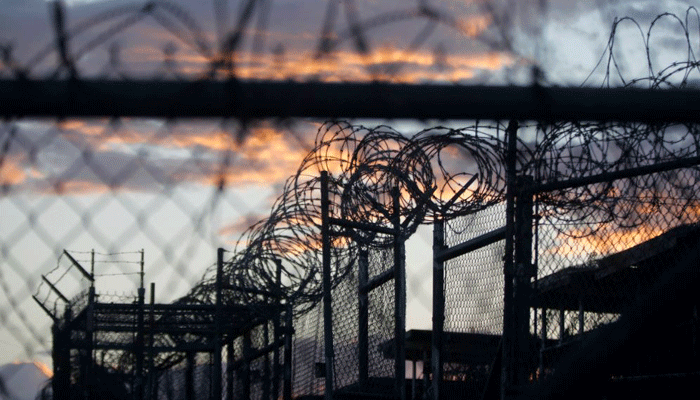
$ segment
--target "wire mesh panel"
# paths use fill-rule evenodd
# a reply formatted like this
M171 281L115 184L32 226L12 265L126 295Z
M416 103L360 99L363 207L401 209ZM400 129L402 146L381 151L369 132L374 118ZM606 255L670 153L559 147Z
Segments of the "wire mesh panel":
M426 1L400 10L370 4L363 20L354 1L329 1L314 57L285 56L284 44L275 45L271 57L262 57L268 32L269 1L250 1L241 7L237 25L228 30L228 1L215 1L213 31L206 31L186 8L167 1L115 7L94 4L100 11L68 29L63 1L51 4L55 38L28 61L18 59L15 46L1 37L0 79L21 102L5 101L0 129L0 255L0 286L9 306L0 306L1 340L12 351L32 357L50 348L48 322L33 318L25 309L42 272L67 263L76 267L85 259L69 261L63 249L96 249L105 255L144 247L148 255L146 273L170 306L147 323L143 294L123 296L86 290L86 278L106 275L112 291L134 283L125 264L112 259L113 271L76 274L74 267L49 271L34 299L55 319L54 348L68 395L103 385L123 399L150 389L156 398L218 397L222 355L236 368L225 389L244 399L279 398L280 392L269 346L276 342L274 322L250 323L265 312L271 298L295 304L294 395L317 395L353 385L363 374L359 352L357 246L348 237L370 247L368 279L380 277L394 265L387 220L390 203L406 239L421 224L447 217L446 244L450 247L504 226L504 190L519 178L534 178L534 184L516 196L536 193L535 279L529 298L520 299L533 322L528 334L539 336L539 377L553 373L556 362L585 339L624 319L626 307L638 300L697 244L698 129L696 112L692 107L675 114L658 101L660 90L647 98L672 116L618 103L603 122L555 122L559 118L583 120L611 110L556 110L540 65L514 79L536 84L521 91L490 91L524 94L536 107L501 107L504 96L472 118L542 118L544 122L523 127L508 159L504 159L503 124L478 122L466 128L435 127L412 137L387 126L368 128L343 122L248 121L259 116L286 119L291 105L302 105L298 115L335 116L344 101L329 102L306 114L321 80L455 81L495 67L509 77L516 64L529 64L533 56L517 54L509 28L498 21L517 21L501 10L512 3L486 2L485 11L464 21ZM445 269L445 379L461 382L465 397L481 392L504 333L504 260L513 261L499 241L447 262ZM698 12L690 7L684 19L668 13L653 19L643 43L647 76L625 79L613 45L624 19L615 21L602 82L628 87L691 88L698 73L688 18ZM670 315L666 332L651 329L661 340L613 369L609 380L637 379L646 374L697 373L697 298L685 303L673 300ZM331 215L357 224L377 223L386 230L378 236L350 227L332 240L334 362L333 388L324 388L321 315L319 172L331 174ZM367 374L382 395L391 392L385 378L396 378L393 358L402 357L391 341L404 332L394 331L396 295L390 282L368 293ZM471 50L475 42L509 54L487 54L487 67L460 69L461 56L449 61L440 42L431 56L419 52L435 31L456 31ZM686 58L660 67L650 47L652 31L669 19L680 28L680 45ZM372 51L367 31L413 19L428 22L416 35L399 35L405 51ZM308 96L239 98L238 85L254 92L267 86L237 80L244 77L315 81L309 86L276 82L273 88L306 88ZM359 109L379 117L433 118L421 110L384 97L384 103ZM156 90L143 98L139 89L121 96L141 101L102 101L115 87L141 85L131 78L147 76L151 88L179 88L176 94ZM251 225L222 269L207 269L215 250ZM150 45L127 52L142 69L131 74L118 40L148 36ZM93 77L117 80L96 82L105 92L83 92ZM633 110L636 118L660 124L617 123ZM219 89L219 102L201 94L200 87ZM346 21L340 30L335 17L343 2ZM129 30L144 18L153 23L137 33ZM441 114L449 105L441 99L429 111ZM165 37L186 47L152 45ZM241 57L246 38L253 42L250 57ZM431 85L410 93L446 92ZM179 119L184 116L215 114L215 119ZM221 351L221 337L234 341L229 350ZM372 86L338 86L336 92ZM698 99L686 91L673 99ZM302 132L319 132L312 147L310 138ZM629 92L613 92L630 103ZM49 118L25 119L25 112ZM150 113L161 119L132 118ZM452 1L449 10L465 10ZM269 218L256 222L272 206ZM153 333L166 325L174 331ZM344 52L344 41L356 51ZM114 39L106 53L99 49Z
M445 331L497 334L502 333L503 297L503 269L504 243L500 241L446 262L445 269ZM445 246L454 246L505 226L505 204L501 203L490 207L471 215L446 221L445 234Z
M694 126L663 126L608 124L605 134L584 135L599 130L595 125L570 127L549 139L562 144L558 152L539 159L542 181L556 178L564 170L577 168L583 180L597 174L595 182L579 184L567 190L543 191L538 195L536 241L537 278L534 284L532 334L540 336L539 373L545 378L556 371L556 366L568 354L574 353L589 339L623 322L636 306L650 315L656 306L638 303L653 293L655 287L669 271L678 268L697 242L697 197L690 188L697 184L698 171L697 167L687 168L677 160L697 154L695 146L689 144L696 135ZM639 378L645 374L656 377L693 370L686 361L663 365L671 353L681 361L694 352L692 334L683 327L693 323L695 301L683 303L678 300L667 310L673 323L660 336L657 327L639 335L651 344L642 350L623 346L603 369L608 375L600 378L611 393L631 389L636 393L649 382L636 387L626 384L635 379L647 382L653 378ZM668 164L664 171L647 173L643 167ZM591 161L586 167L574 166L582 157ZM610 173L628 169L627 176L615 177ZM671 340L661 346L659 340ZM695 281L690 273L688 281Z
M380 286L370 292L368 300L369 306L369 341L368 345L369 353L369 364L368 376L379 378L395 378L394 364L392 360L388 358L386 352L387 344L394 338L395 300L394 281L390 282ZM392 249L376 249L369 252L369 279L374 278L394 267L394 257Z
M503 331L503 276L504 242L500 240L445 262L444 273L445 316L443 346L443 378L450 385L444 388L450 395L465 398L480 398L484 390L495 361L500 356L499 349L500 338ZM505 223L505 203L499 203L468 216L447 220L445 224L445 245L449 247L457 245L504 227Z
M32 353L50 348L50 318L28 318L23 310L37 307L31 304L31 295L40 286L42 273L53 279L49 273L57 264L69 266L70 262L62 252L65 247L89 270L90 254L80 252L94 248L98 254L96 276L115 275L98 280L98 292L131 290L138 279L135 268L112 257L107 271L100 262L100 254L112 254L144 248L146 282L157 282L158 301L171 301L185 294L202 276L205 266L212 262L215 247L228 240L234 240L254 216L266 210L266 204L252 201L251 193L256 192L255 198L273 196L270 188L259 187L257 183L267 175L265 155L255 153L268 148L276 135L263 126L250 129L248 144L239 144L236 140L239 125L215 120L190 122L116 118L108 120L14 120L1 122L3 152L0 168L2 172L2 195L0 199L3 227L0 233L5 291L16 312L7 313L7 340L23 345L7 347ZM90 286L76 269L72 269L57 285L69 299ZM289 150L287 161L295 169L304 152L304 144L283 140L278 136L282 148ZM44 284L37 295L43 301L52 291ZM236 186L235 182L249 182L249 186ZM239 151L239 156L232 159L233 151ZM255 142L254 137L271 142Z
M332 292L333 306L333 341L334 347L334 381L335 389L342 389L358 382L359 373L358 366L358 335L359 331L358 314L358 274L354 267L347 275L340 284L336 286Z
M301 316L296 318L294 324L295 333L294 340L293 373L293 388L294 396L311 395L319 395L323 394L323 389L324 381L317 373L317 363L323 362L323 342L322 307L320 304L315 307Z

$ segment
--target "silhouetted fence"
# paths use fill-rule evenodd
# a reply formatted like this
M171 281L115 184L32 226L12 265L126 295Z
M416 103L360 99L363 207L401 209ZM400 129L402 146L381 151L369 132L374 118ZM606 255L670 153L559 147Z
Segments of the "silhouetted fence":
M9 304L0 308L9 337L33 355L35 347L53 348L53 398L150 398L274 399L308 396L377 396L389 398L508 398L543 395L563 396L586 385L593 396L656 395L669 379L684 387L697 377L697 300L688 294L696 283L700 94L687 86L698 65L690 51L687 62L675 64L623 84L623 88L549 88L538 81L527 87L479 87L369 83L348 84L240 80L236 73L236 48L258 2L251 0L237 25L213 52L196 23L181 8L164 1L110 11L73 30L66 30L60 1L53 7L56 42L35 57L36 64L55 52L58 63L46 77L16 61L10 45L4 45L0 86L0 178L3 214L1 283ZM180 80L171 51L164 51L164 72L141 82L119 73L118 49L112 52L106 75L116 74L118 81L81 76L77 59L113 36L108 32L72 54L67 46L86 28L119 17L140 18L149 14L209 61L201 74ZM406 331L405 243L421 224L434 226L432 331ZM153 268L144 270L143 251L135 294L117 298L96 289L99 273L64 249L87 243L112 255L132 246L155 252ZM236 182L268 182L265 175L245 179L240 176L283 160L286 148L236 165L236 157L261 150L246 144L278 139L279 130L296 137L305 156L299 165L284 164L286 180L266 219L249 221L261 193L237 192ZM477 120L459 128L438 126L410 135L387 126L366 127L343 121L310 124L318 132L313 145L295 127L301 117L339 117ZM21 307L35 291L35 300L53 321L52 339ZM460 26L425 4L400 15ZM407 382L406 359L422 365L422 382ZM153 285L146 299L145 273L171 301L156 304ZM325 27L319 45L321 56L338 44ZM29 262L48 272L58 258L58 267L39 279L26 272ZM350 20L357 48L364 53L361 25ZM113 277L134 273L113 258ZM216 266L203 272L199 260L210 259L218 247ZM617 71L611 39L606 77ZM233 246L232 232L239 233L238 216L248 228ZM587 368L576 377L576 361ZM269 125L250 121L274 117ZM173 20L186 27L174 30Z

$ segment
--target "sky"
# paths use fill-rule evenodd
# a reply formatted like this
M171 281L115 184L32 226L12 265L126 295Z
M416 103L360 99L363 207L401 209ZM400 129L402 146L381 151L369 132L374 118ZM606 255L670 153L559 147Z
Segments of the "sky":
M323 120L261 121L242 127L237 121L120 119L19 120L0 124L0 141L5 146L0 167L0 251L0 363L37 359L49 362L51 321L30 297L40 285L42 274L58 277L67 264L61 250L68 249L87 267L91 248L98 252L96 273L103 276L97 289L117 293L132 290L138 279L139 250L143 249L147 284L156 281L156 301L172 301L186 292L215 260L215 247L233 248L239 235L253 223L268 215L286 180L296 170L314 143L315 134ZM581 2L573 0L414 1L360 0L339 4L318 0L269 0L268 7L255 9L233 56L239 78L339 82L381 81L411 83L530 85L534 66L542 71L541 83L552 86L619 85L687 57L686 41L675 20L667 18L655 26L650 65L646 62L644 33L657 14L670 11L685 19L687 7L699 2L630 0ZM142 3L126 1L66 1L65 24L72 37L67 44L80 78L196 79L209 72L218 54L229 45L244 2L178 1L157 3L153 11L144 12ZM66 77L55 51L51 3L41 0L2 0L0 7L0 40L5 56L0 63L0 78L11 79L19 68L33 78ZM430 328L430 252L432 237L430 227L421 227L407 246L409 328ZM627 15L637 20L619 25L616 38L618 74L608 77L599 62L607 47L612 21ZM408 136L438 121L361 121L354 122L370 126L387 123ZM73 268L61 281L61 289L71 296L80 290L81 277ZM700 42L698 16L690 12L688 40L695 45ZM226 179L225 195L216 197L217 176ZM420 3L426 3L431 13L418 13ZM464 121L439 121L457 127ZM226 71L217 70L217 78L226 78Z

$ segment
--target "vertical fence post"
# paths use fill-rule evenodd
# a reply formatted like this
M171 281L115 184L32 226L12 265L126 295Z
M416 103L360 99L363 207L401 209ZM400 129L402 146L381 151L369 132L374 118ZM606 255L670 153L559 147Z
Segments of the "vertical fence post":
M281 275L282 269L282 264L279 259L275 259L274 261L276 265L276 291L274 300L275 308L273 314L273 341L275 344L273 352L273 367L272 390L273 399L278 399L280 395L280 383L281 379L280 362L280 348L279 343L282 338L281 321L282 313L281 309L282 289Z
M213 375L213 395L215 400L222 400L222 346L223 334L222 330L223 314L222 291L223 293L223 265L224 254L225 250L218 247L217 253L216 295L215 326L213 357L214 368Z
M506 231L504 265L504 283L503 316L502 353L500 399L505 399L509 390L513 385L513 373L517 361L513 352L513 338L515 334L513 323L513 313L514 245L515 223L515 204L517 169L517 136L518 124L516 120L511 120L506 131L507 138L506 161Z
M406 290L405 267L404 239L401 234L400 213L400 192L398 187L394 187L392 191L393 214L394 242L395 293L395 367L396 389L400 400L406 400L406 395L405 337L406 315Z
M284 360L284 377L283 400L292 400L292 346L293 324L293 307L292 303L287 303L285 313L285 337Z
M515 334L513 338L514 356L513 384L518 388L528 383L528 376L533 368L530 335L530 307L532 291L532 279L535 275L534 266L532 262L533 232L533 198L530 189L533 184L533 178L529 176L518 177L516 199L515 244L513 310L513 327Z
M154 308L155 304L155 283L151 281L150 288L150 299L149 322L149 333L148 356L148 383L147 390L149 400L155 400L157 397L154 392L156 375L154 369L154 348L155 322Z
M53 341L52 349L53 377L51 381L51 386L54 400L65 400L67 391L62 385L64 372L62 369L62 355L60 350L63 344L63 341L61 335L61 331L58 320L54 320L54 323L52 327L52 343Z
M334 351L333 346L331 290L330 228L329 219L329 198L328 175L327 171L321 171L321 202L322 224L322 253L323 275L323 294L324 328L325 371L326 373L324 391L326 400L331 400L333 397L333 389Z
M185 400L195 400L195 354L193 350L188 350L186 353L186 357L185 396Z
M368 262L368 249L362 245L359 250L358 265L358 325L358 355L359 387L365 388L369 378L368 370L369 366L369 294L366 287L369 279Z
M53 399L57 400L68 400L73 398L70 382L71 368L70 352L71 344L71 337L70 324L72 317L71 307L69 303L64 311L63 320L57 319L53 327L53 338L54 344L52 353L54 366L54 376L52 382Z
M445 248L444 239L444 220L439 217L434 221L433 244L433 312L431 346L432 388L432 400L439 400L442 390L442 379L443 375L442 358L442 344L444 324L444 309L445 305L444 288L444 261L439 261L434 257ZM424 374L426 373L424 365Z
M134 398L142 400L144 397L144 375L145 337L145 289L143 285L143 264L142 262L141 273L141 282L138 291L137 327L135 352L136 360L135 377Z
M86 386L85 388L87 391L89 398L93 398L95 391L98 388L93 387L94 379L92 368L93 362L94 335L95 329L95 320L94 316L95 310L95 288L92 284L88 290L88 303L86 317L86 342L87 346L84 350L84 356L81 362L83 364L81 373L84 374Z
M94 399L96 387L94 387L95 380L93 374L94 354L95 311L95 307L94 303L96 298L94 281L95 271L95 252L93 248L91 251L91 274L93 279L88 290L88 304L86 312L86 347L83 351L85 352L84 357L82 361L83 365L83 370L82 372L86 378L87 387L86 387L88 398Z

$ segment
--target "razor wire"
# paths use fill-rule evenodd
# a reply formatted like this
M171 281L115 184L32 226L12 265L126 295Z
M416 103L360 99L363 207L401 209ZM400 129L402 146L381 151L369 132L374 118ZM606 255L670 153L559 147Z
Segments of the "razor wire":
M467 128L432 127L410 138L386 126L368 128L343 122L331 122L321 126L313 150L293 177L288 180L269 218L252 227L238 243L235 254L226 264L226 278L233 287L265 289L267 296L280 296L297 305L298 316L309 311L320 299L320 202L318 174L327 170L331 175L332 216L372 224L388 224L391 204L389 193L397 185L401 190L402 236L407 237L421 224L428 223L438 216L453 219L479 212L503 201L505 190L505 144L502 125L479 123ZM543 123L534 126L534 144L521 138L520 172L533 174L539 183L555 182L575 175L590 176L697 156L698 131L696 125L663 125L596 123ZM697 200L693 191L698 179L696 167L677 171L583 186L573 191L553 191L538 195L543 225L550 224L558 237L580 239L612 232L615 227L633 230L651 222L659 215L670 220L668 227L679 221L693 221ZM228 38L225 56L213 56L197 25L178 7L166 2L153 2L141 7L114 10L68 32L57 27L61 42L68 43L97 24L126 16L125 20L113 26L72 55L62 46L49 45L34 62L25 64L14 59L10 45L4 46L3 70L11 76L22 77L36 73L31 69L55 51L60 53L61 66L51 71L50 76L79 74L75 60L104 43L116 32L145 16L152 17L189 47L206 56L212 66L205 74L216 77L221 65L228 65L225 74L235 72L234 51L241 41L234 35ZM345 236L334 238L334 282L336 286L345 280L355 259L357 243L382 249L390 238L350 229ZM698 70L693 51L689 51L689 60L660 70L650 67L650 77L624 82L628 86L647 85L652 88L688 86L688 77ZM211 271L182 301L211 302L213 288ZM263 304L265 295L231 290L226 301ZM3 132L5 139L0 167L18 135L15 122L10 122ZM358 50L363 52L362 35L355 33L340 35L341 40L353 40ZM398 14L397 18L429 17L430 8ZM164 50L166 71L175 73L172 48ZM615 72L614 29L609 48L608 69ZM20 144L34 153L52 141L49 136L35 144ZM318 53L326 54L340 43L325 39ZM115 71L120 66L118 48L114 48L109 71ZM668 14L658 17L676 19L688 38L688 12L685 21ZM100 168L93 166L100 178L114 186L123 183L100 173ZM655 22L646 34L647 58L651 58L649 42ZM48 184L60 193L63 182L57 180ZM12 184L3 184L3 195L12 194ZM239 22L238 34L242 35L247 20ZM351 30L364 31L355 20ZM282 279L276 276L279 263L282 271ZM175 27L174 21L185 26L184 30ZM659 234L653 230L646 239ZM389 15L376 21L391 20ZM130 362L119 362L125 369Z
M270 77L274 79L296 78L325 81L338 79L334 71L334 57L339 50L347 46L363 72L360 77L364 79L394 81L398 79L401 71L411 68L410 60L426 47L438 28L447 29L484 45L513 52L513 48L503 30L481 36L489 24L499 20L506 11L476 4L461 7L474 12L486 12L487 17L470 19L457 17L453 11L429 2L419 1L414 4L380 10L371 15L365 15L355 0L329 0L310 59L314 62L328 65L313 72L296 77L294 71L303 70L308 61L286 53L283 43L276 43L271 50L273 63L263 69L259 67L258 55L267 53L265 31L269 26L269 16L272 2L268 0L247 0L242 4L235 22L231 23L229 1L218 0L213 3L215 32L211 35L190 9L174 1L158 0L106 8L69 27L66 21L69 10L61 0L52 2L49 10L55 41L47 44L24 62L15 56L16 50L11 41L0 43L0 76L29 79L39 76L80 78L88 74L80 65L99 48L107 47L106 61L95 72L98 76L122 79L134 78L135 71L129 71L123 59L123 49L116 37L147 22L152 23L171 36L172 40L162 48L162 59L151 77L156 79L171 78L185 80ZM396 53L387 60L372 60L371 31L407 22L423 25L407 42L404 49L396 49ZM437 45L432 52L434 70L439 74L450 66L445 59L444 45ZM196 71L178 64L176 59L179 52L198 57L202 60ZM412 81L422 75L413 73ZM54 56L57 62L51 66Z

